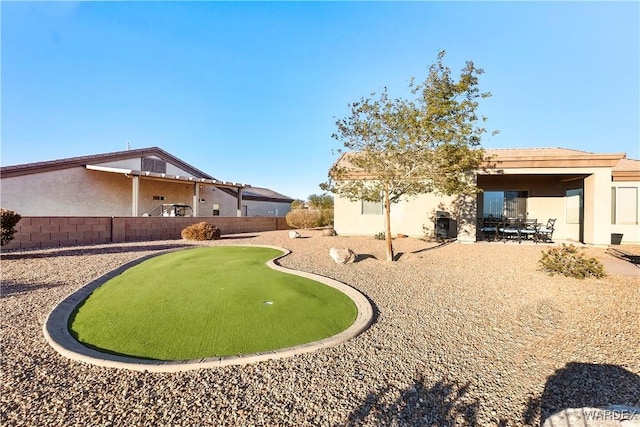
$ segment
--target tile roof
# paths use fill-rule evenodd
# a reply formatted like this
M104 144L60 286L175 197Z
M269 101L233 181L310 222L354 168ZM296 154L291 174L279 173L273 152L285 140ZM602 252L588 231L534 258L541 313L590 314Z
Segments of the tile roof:
M613 169L615 171L629 171L640 172L640 160L631 159L623 158L618 163Z
M546 148L489 148L485 149L487 160L488 168L501 167L564 167L595 166L621 168L629 168L624 170L637 171L638 160L626 159L625 153L595 153L579 150L555 147ZM367 178L367 173L354 166L350 160L355 154L354 152L345 152L333 165L349 170L351 177Z

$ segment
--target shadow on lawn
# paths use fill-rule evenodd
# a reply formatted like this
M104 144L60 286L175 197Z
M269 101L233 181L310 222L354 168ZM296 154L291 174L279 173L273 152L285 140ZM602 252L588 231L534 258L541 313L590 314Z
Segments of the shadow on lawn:
M388 386L376 392L370 393L357 409L350 414L347 425L356 427L365 424L411 426L419 425L432 426L445 426L464 425L473 426L478 424L477 415L481 403L477 399L468 395L469 388L468 384L461 385L444 379L428 387L422 377L416 380L412 386L402 391L399 397L394 401L390 401L386 396L392 388Z
M605 364L592 364L571 362L561 369L556 370L547 380L542 396L530 398L522 419L523 423L527 425L534 425L537 418L541 426L548 417L567 408L576 408L589 407L596 408L617 405L636 407L640 406L640 376L633 373L617 365Z

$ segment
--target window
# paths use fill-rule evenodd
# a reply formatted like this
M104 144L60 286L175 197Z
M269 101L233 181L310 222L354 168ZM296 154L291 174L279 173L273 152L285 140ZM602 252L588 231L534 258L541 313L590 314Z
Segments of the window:
M583 213L583 188L577 189L566 189L566 220L567 224L580 224Z
M501 191L483 191L483 217L488 218L500 218L504 217L513 218L527 218L527 203L528 191Z
M213 216L219 216L220 214L220 208L219 204L213 204Z
M382 202L371 202L362 200L361 203L361 214L364 215L381 215L383 210L382 206Z
M165 197L163 196L154 195L153 198L153 200L157 200L160 201L165 200Z
M634 225L638 224L638 187L614 187L612 190L612 224L629 225Z
M162 160L149 157L142 157L142 170L145 171L159 173L166 173L166 162Z

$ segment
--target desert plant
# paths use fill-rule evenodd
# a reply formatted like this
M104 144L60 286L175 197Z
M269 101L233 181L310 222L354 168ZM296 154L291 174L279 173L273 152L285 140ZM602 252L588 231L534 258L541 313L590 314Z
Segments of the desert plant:
M182 230L181 235L182 238L188 240L204 241L205 240L216 240L220 239L221 235L220 229L213 225L203 221L199 223L191 225Z
M297 209L293 210L286 214L286 220L288 225L293 228L302 229L306 229L315 227L319 227L322 221L322 213L320 210L310 209Z
M379 240L385 240L386 236L385 232L383 231L374 235L374 239Z
M562 247L551 248L546 252L542 251L542 258L539 260L542 270L551 275L557 274L561 274L568 277L572 277L582 279L589 277L600 278L606 276L602 263L595 258L588 258L572 244L568 245L562 243Z
M15 227L20 220L22 216L11 210L4 209L0 209L1 236L0 246L3 246L9 243L14 237L16 231Z
M321 209L321 218L319 226L326 226L333 225L334 223L334 209L332 208Z

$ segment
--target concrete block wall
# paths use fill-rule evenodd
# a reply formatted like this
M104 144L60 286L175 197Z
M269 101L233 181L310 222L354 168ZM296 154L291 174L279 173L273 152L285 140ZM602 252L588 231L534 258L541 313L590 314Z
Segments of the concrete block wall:
M2 248L3 250L54 247L95 244L144 241L181 239L181 230L192 224L204 221L211 223L221 229L222 234L229 234L290 229L284 217L219 217L214 217L23 217L16 227L17 232L11 242Z

